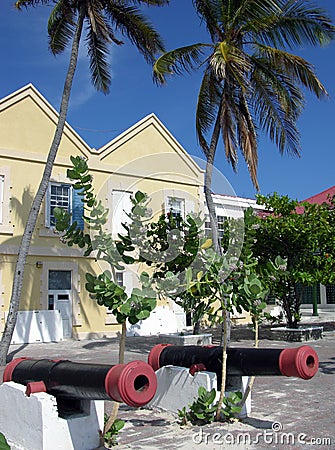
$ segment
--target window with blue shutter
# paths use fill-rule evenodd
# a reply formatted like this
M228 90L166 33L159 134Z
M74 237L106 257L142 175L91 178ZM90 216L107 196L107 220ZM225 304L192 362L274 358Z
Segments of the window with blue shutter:
M84 229L84 221L83 217L84 211L84 206L82 201L82 197L78 191L74 190L70 184L50 183L49 186L46 202L46 227L51 228L55 226L55 218L53 212L54 208L56 207L64 209L70 213L72 217L72 222L76 221L79 228Z
M84 205L82 201L82 195L80 195L79 191L72 188L72 222L76 221L79 228L82 229L84 228L84 221L83 217L84 213Z

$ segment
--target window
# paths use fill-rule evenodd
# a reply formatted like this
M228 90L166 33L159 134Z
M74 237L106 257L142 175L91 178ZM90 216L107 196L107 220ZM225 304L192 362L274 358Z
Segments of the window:
M121 223L127 224L131 221L127 214L131 213L132 205L131 199L132 193L130 192L118 190L112 190L112 230L114 235L120 234L124 234L125 230Z
M171 213L174 218L180 217L183 218L185 217L185 201L183 198L173 197L168 197L167 202L167 213Z
M70 184L50 183L49 188L47 193L46 208L46 227L51 228L55 227L55 217L53 212L56 207L64 209L72 215L72 222L76 221L79 227L83 228L84 224L83 217L83 203L79 194Z
M124 272L116 272L116 283L117 285L122 287L123 285L124 287Z
M48 282L48 286L49 290L71 290L71 271L65 270L49 270Z
M219 238L220 240L223 238L224 234L224 224L227 218L224 216L217 216L218 232ZM211 225L210 223L209 216L206 216L205 227L205 232L206 236L210 236L211 234Z
M49 211L48 218L48 224L51 228L55 226L55 218L53 212L56 207L64 209L71 214L71 186L63 184L49 184L48 213Z

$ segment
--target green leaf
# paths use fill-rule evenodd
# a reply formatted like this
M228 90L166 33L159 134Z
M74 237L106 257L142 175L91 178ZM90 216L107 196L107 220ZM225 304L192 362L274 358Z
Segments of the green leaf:
M216 391L217 390L213 389L209 392L209 394L207 398L207 402L208 404L212 404L214 402L216 395Z
M132 257L127 255L122 255L122 260L123 260L125 264L133 264L135 261L136 260Z
M80 179L81 177L76 170L72 169L68 169L67 172L67 177L73 180Z
M139 191L138 190L135 194L135 198L138 203L142 202L147 196L143 192Z
M136 316L139 320L143 320L147 319L150 315L150 311L146 310L144 310L140 311L140 312L136 314Z
M116 419L113 424L113 426L114 430L118 432L124 427L125 423L125 421L120 419Z
M2 433L0 433L0 450L10 450L10 446L8 445L7 441Z

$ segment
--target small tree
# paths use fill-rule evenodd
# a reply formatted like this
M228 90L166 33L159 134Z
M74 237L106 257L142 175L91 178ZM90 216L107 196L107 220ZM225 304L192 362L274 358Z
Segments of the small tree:
M222 382L220 387L221 393L215 418L220 419L225 390L226 376L227 344L226 316L235 309L239 312L245 311L250 312L254 326L257 346L258 342L258 325L266 305L265 301L272 278L277 279L277 273L285 267L285 262L278 256L274 262L268 261L266 265L261 266L252 252L255 230L253 226L256 218L248 213L244 219L232 220L228 223L223 242L224 256L219 256L214 249L211 239L206 239L198 227L194 226L191 233L192 239L188 244L184 241L183 251L192 250L189 254L190 258L186 258L180 254L178 258L174 258L155 267L155 273L162 273L163 277L172 281L171 286L164 286L166 293L184 308L186 312L194 311L194 317L198 322L205 314L212 324L218 323L223 326ZM158 226L160 239L159 248L167 248L166 238L174 219L162 216ZM242 250L236 247L235 236L244 220L249 231ZM184 224L180 219L172 229L176 232L187 229L187 221L193 222L189 217ZM243 403L252 386L252 380L241 403ZM157 224L151 224L155 230L155 237L157 238ZM239 256L234 253L234 248L237 252ZM228 257L228 247L230 251Z
M266 217L254 219L257 230L257 238L252 246L252 250L262 264L278 255L287 261L287 268L277 280L273 280L271 287L271 293L278 298L284 311L288 327L296 328L301 318L300 309L304 289L299 289L299 285L312 286L317 283L329 284L334 283L335 277L335 236L333 203L320 205L316 204L301 203L286 196L281 196L276 193L266 196L257 196L258 203L265 205L270 212Z
M120 235L117 241L113 240L112 236L103 229L107 221L108 211L94 193L92 182L92 177L89 173L87 162L78 156L71 158L73 167L67 171L68 177L74 181L73 187L82 195L82 200L85 206L85 213L84 218L91 231L90 235L82 230L75 221L71 225L71 216L67 211L60 208L54 208L54 214L57 220L56 229L63 233L61 240L69 246L77 245L84 250L84 256L90 256L94 251L96 259L105 261L110 269L98 274L86 273L86 290L92 294L99 305L107 307L115 316L117 321L122 327L119 349L119 364L124 363L124 357L126 333L126 321L132 324L149 317L156 304L157 293L153 288L155 284L152 277L148 273L143 271L139 276L141 288L134 288L130 294L126 293L124 286L119 286L116 281L116 270L123 270L126 265L137 264L138 260L134 254L137 246L131 236L138 236L139 230L142 226L143 218L147 218L150 213L147 206L149 199L145 194L138 191L132 199L133 207L129 215L130 224L124 225L125 235ZM109 430L115 421L118 409L118 404L114 402L114 407L110 418L105 425L104 434Z

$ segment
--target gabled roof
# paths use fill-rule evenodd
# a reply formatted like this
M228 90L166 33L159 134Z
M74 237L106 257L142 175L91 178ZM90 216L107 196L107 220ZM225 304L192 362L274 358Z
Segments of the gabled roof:
M7 96L0 99L0 112L5 110L13 106L26 98L31 98L34 102L51 121L57 124L59 113L45 98L32 83L30 83L15 91ZM93 153L90 147L72 127L66 122L63 133L65 135L72 141L76 143L79 148L88 156L89 153Z
M333 186L319 193L304 200L302 201L312 204L318 204L320 205L324 203L330 203L330 201L335 194L335 186ZM300 206L296 208L296 212L299 214L303 213L303 209L304 210L302 206Z
M100 161L104 160L126 142L130 140L149 127L154 127L164 140L168 142L173 149L193 173L197 176L202 175L204 172L176 139L154 113L151 113L140 120L106 144L97 151L100 156Z
M122 146L130 141L134 140L134 145L136 145L136 138L143 133L150 129L154 131L161 142L166 144L166 147L158 148L156 157L160 155L164 150L176 155L183 164L177 166L182 171L187 170L192 183L196 180L199 185L203 183L203 171L177 140L156 116L155 114L151 113L133 125L117 136L98 150L91 148L79 134L66 122L63 133L64 137L71 141L90 161L92 156L95 161L103 162L108 164L109 156L111 156L110 163L113 164L114 157ZM52 123L56 125L58 121L59 113L44 97L33 84L29 83L0 100L0 112L10 109L18 105L26 100L30 100L43 116ZM185 171L185 182L188 177Z

